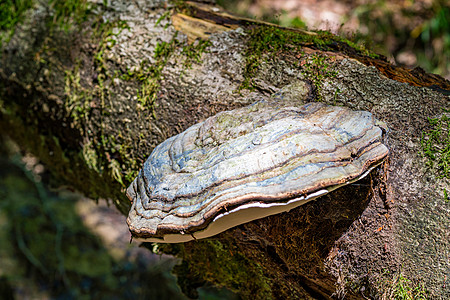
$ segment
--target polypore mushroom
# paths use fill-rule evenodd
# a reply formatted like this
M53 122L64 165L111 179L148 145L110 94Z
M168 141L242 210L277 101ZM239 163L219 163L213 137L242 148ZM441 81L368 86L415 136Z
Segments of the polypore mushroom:
M217 114L158 145L147 160L139 174L127 190L127 194L132 203L127 222L133 237L153 242L174 243L210 237L240 224L292 209L341 186L358 180L365 176L387 156L389 150L382 142L386 127L368 112L351 110L343 107L329 106L322 103L311 103L298 107L278 107L276 103L258 102L250 106Z

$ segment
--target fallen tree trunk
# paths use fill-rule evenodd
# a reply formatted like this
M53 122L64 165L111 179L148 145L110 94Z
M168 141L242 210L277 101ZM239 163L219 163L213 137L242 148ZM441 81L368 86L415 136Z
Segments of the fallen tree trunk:
M212 238L183 244L150 246L153 250L174 254L184 260L176 269L180 284L186 294L195 298L197 287L209 283L227 287L245 298L329 298L394 297L399 284L427 293L432 298L450 298L450 288L446 278L450 276L449 185L448 158L442 150L448 151L448 118L450 83L438 76L391 65L384 58L348 41L325 32L317 33L280 28L272 25L231 16L210 5L190 3L169 4L163 1L115 1L107 5L81 1L74 9L60 2L34 3L14 22L2 28L0 76L0 132L40 158L52 174L53 184L70 186L93 198L111 198L124 215L131 205L123 193L154 147L167 138L218 112L244 106L262 99L268 99L275 93L295 103L298 86L306 82L309 89L308 100L370 111L390 128L388 140L389 160L362 182L343 188L289 212L244 224Z

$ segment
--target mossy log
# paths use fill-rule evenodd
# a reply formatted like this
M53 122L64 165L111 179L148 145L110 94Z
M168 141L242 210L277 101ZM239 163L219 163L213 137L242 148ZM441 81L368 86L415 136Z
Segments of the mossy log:
M209 4L189 2L168 3L164 1L79 1L30 1L24 9L10 8L16 12L10 23L1 24L0 93L0 133L40 158L51 173L53 185L67 185L91 197L111 198L124 215L131 205L124 192L154 147L167 138L218 112L244 106L278 93L295 102L297 83L306 81L310 88L309 100L370 111L390 128L388 143L390 159L363 181L348 186L289 212L245 224L208 239L173 245L147 245L151 250L175 254L183 260L175 269L186 295L196 297L196 287L209 283L226 287L248 299L326 298L391 298L400 284L434 298L450 298L450 218L448 157L442 151L448 148L448 119L450 82L420 69L410 70L390 64L385 58L349 41L326 32L311 32L277 27L273 25L232 16Z

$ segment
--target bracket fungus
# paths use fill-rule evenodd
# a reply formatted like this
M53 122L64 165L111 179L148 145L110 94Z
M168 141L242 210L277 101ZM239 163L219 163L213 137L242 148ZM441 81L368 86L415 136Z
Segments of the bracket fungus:
M363 178L386 157L389 152L383 141L387 128L369 112L352 110L342 107L331 106L315 102L299 106L281 107L275 102L260 101L246 107L220 113L207 119L168 139L156 147L145 163L139 174L127 190L127 194L132 203L127 222L133 237L152 242L174 243L209 237L246 222L287 211L342 186Z

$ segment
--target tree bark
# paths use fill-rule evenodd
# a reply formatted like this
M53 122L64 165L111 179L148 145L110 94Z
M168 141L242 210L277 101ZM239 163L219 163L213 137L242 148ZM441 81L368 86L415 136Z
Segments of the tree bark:
M234 17L207 3L148 1L135 0L104 4L92 2L71 11L52 2L38 1L24 13L23 21L14 25L13 32L2 27L0 74L0 133L9 137L41 159L52 175L52 184L70 186L93 198L110 198L124 215L131 205L123 193L154 147L167 138L218 112L244 106L278 93L295 102L297 84L306 81L310 89L309 100L370 111L390 128L387 144L390 150L389 160L362 182L343 188L289 212L244 224L211 238L183 244L148 246L151 250L174 254L184 260L175 269L185 294L195 298L197 287L210 283L226 287L246 298L389 298L394 296L398 283L407 284L412 289L422 283L430 298L450 298L450 257L450 205L443 191L450 191L449 177L436 167L429 167L421 145L426 135L434 127L427 118L441 118L449 108L450 82L420 69L410 70L392 65L387 60L345 40L326 33L317 33L281 28L260 22ZM443 131L448 132L448 123L444 122Z

